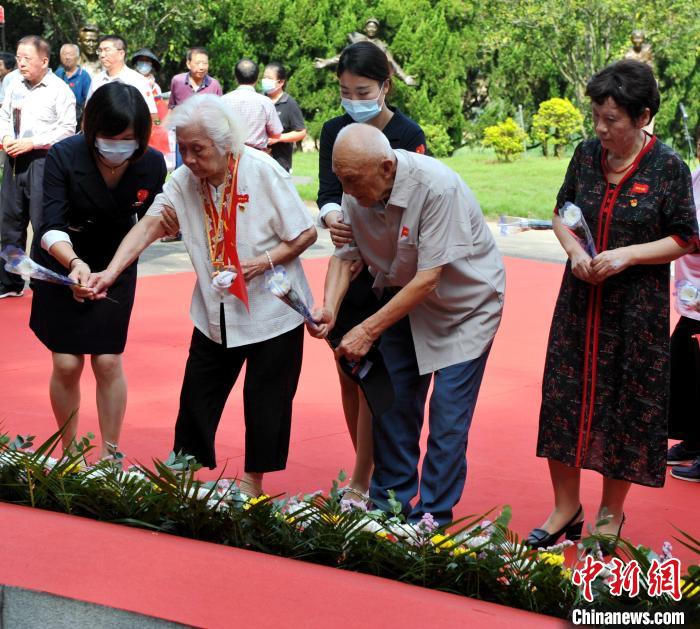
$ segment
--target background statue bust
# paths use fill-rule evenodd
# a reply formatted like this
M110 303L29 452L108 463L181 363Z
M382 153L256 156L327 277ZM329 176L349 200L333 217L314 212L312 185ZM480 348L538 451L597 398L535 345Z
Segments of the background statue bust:
M395 74L408 85L412 86L416 85L416 80L411 76L406 74L391 54L386 43L377 37L380 26L379 21L375 18L369 18L365 23L362 33L358 32L349 33L348 37L349 43L352 44L363 41L368 41L379 47L387 56ZM337 65L340 56L338 55L328 59L315 58L314 68L320 69Z
M98 58L97 50L100 33L99 27L94 24L85 24L80 29L78 35L78 44L81 52L80 59L80 64L92 77L101 70L101 64Z
M632 59L643 62L653 68L653 56L651 48L651 45L645 42L645 33L641 30L636 29L632 31L630 38L632 45L627 51L624 56L625 59Z

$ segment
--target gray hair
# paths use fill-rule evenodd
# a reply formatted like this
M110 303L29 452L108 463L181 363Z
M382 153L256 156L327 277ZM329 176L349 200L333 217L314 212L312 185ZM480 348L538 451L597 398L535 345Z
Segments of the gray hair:
M225 101L220 97L210 94L193 96L174 108L167 119L166 126L170 129L195 126L201 128L208 138L212 140L218 151L222 154L229 152L236 156L242 151L246 134L242 123L239 118Z
M386 159L394 159L394 153L389 141L385 135L373 126L362 123L352 123L341 129L336 138L335 145L341 145L346 144L369 158L375 158L379 161Z
M65 47L73 47L77 56L80 57L80 49L78 45L73 43L66 43L62 45L60 50L62 51Z

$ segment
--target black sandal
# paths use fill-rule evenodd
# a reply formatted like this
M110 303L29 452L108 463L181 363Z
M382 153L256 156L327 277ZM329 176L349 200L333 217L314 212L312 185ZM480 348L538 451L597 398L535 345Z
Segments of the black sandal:
M561 536L565 534L567 540L576 541L580 540L584 521L582 517L579 521L579 518L582 514L582 504L578 509L572 518L561 528L553 533L550 533L544 529L540 528L536 528L531 531L526 540L526 543L533 548L543 548L555 545Z

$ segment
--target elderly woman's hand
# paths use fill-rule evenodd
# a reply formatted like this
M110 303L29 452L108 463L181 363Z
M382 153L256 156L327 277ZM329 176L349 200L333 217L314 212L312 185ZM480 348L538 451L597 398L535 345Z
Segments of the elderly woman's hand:
M620 273L633 264L632 254L629 248L625 247L604 251L595 256L590 265L593 279L595 283L599 283L611 276Z
M107 295L107 290L116 281L117 277L107 270L96 273L91 273L87 283L87 285L92 292L94 299L104 299Z
M169 206L165 206L162 211L161 216L161 223L165 231L167 236L177 236L180 230L179 223L175 210Z
M329 229L334 246L340 247L353 241L353 234L351 226L342 222L342 213L338 211L333 210L324 217L324 221Z
M241 261L241 269L244 275L245 282L247 282L256 277L263 274L270 266L269 262L266 256L257 256L259 257Z
M73 265L68 277L80 284L71 286L74 299L79 302L84 302L85 299L94 299L94 293L88 286L88 281L91 274L90 267L83 260L77 260Z
M362 322L350 330L343 338L341 342L336 349L336 356L341 357L343 356L352 361L358 361L369 352L375 339L371 335L364 326Z
M591 258L580 246L575 252L570 255L571 269L574 276L583 281L594 284L598 283L595 279L591 267Z
M312 313L312 317L316 323L315 327L306 322L307 329L310 335L316 338L326 338L335 325L335 318L333 314L329 309L324 307L325 308L315 309Z

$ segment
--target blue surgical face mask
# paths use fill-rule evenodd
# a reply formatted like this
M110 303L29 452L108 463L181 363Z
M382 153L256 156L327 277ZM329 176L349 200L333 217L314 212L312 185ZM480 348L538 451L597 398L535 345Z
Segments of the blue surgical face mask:
M263 93L267 94L273 91L277 88L277 80L266 78L261 79L261 84Z
M110 139L96 138L95 143L95 147L104 160L109 164L115 166L121 164L130 158L139 147L139 143L135 140L114 140Z
M145 76L152 72L153 66L151 62L145 61L138 61L135 65L136 71Z
M354 100L345 98L341 98L341 104L345 110L355 122L360 123L366 122L376 117L381 111L383 104L383 95L382 91L385 83L381 83L380 94L376 99L366 100ZM378 104L380 99L382 99L382 105Z

